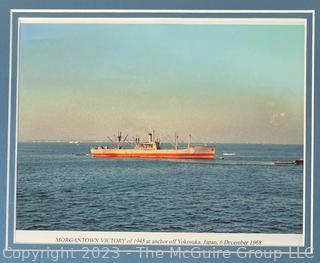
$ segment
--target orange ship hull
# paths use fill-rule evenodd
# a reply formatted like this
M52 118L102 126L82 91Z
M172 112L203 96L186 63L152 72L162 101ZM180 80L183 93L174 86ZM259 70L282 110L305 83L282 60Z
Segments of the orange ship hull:
M98 158L158 158L177 159L212 159L216 156L213 154L152 154L148 153L144 154L126 154L108 153L103 153L99 154L92 154L93 157Z
M214 147L193 147L189 149L180 149L174 150L176 149L168 150L147 150L125 149L106 149L101 147L91 148L91 155L96 158L152 158L175 159L211 159L215 158L215 154Z

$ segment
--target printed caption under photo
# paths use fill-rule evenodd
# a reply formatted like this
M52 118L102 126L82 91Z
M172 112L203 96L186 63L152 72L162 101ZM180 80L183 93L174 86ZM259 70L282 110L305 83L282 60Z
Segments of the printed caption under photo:
M116 238L94 237L56 237L56 243L73 244L104 244L127 245L172 245L172 246L176 245L199 246L263 246L263 240L230 240L226 239L220 240L199 240L197 239L189 240L181 238L165 239L158 239L136 238Z

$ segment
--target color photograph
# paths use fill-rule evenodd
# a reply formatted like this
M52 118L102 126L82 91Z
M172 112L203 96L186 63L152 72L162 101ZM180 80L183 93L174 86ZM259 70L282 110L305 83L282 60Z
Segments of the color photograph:
M17 162L15 230L148 232L303 234L304 218L304 160L305 126L306 54L305 24L299 20L238 19L122 19L80 20L27 18L19 24L18 47Z

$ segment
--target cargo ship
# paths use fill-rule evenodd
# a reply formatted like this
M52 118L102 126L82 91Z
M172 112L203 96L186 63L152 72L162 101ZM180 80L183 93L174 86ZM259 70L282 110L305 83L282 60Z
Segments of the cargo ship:
M134 142L130 148L125 148L124 145L127 141L128 134L123 141L121 131L117 137L117 143L116 143L108 137L110 141L114 144L113 148L106 146L102 146L94 147L90 149L91 156L98 158L151 158L174 159L212 159L216 157L215 150L215 146L202 145L198 146L191 146L191 134L189 137L188 146L184 148L180 148L178 144L178 136L175 135L175 142L172 149L162 149L160 144L160 140L155 138L154 132L148 134L148 141L140 143L140 138L136 137Z

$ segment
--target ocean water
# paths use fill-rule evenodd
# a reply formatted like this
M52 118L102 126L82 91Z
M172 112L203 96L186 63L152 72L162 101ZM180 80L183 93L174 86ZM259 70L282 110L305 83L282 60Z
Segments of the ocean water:
M78 145L66 143L18 143L18 163L16 213L17 230L70 230L115 231L215 232L236 233L302 233L303 213L303 165L291 165L278 166L272 163L276 160L295 160L303 156L303 145L264 145L242 144L217 144L217 158L213 160L155 160L133 159L95 159L88 155L90 147L97 144L82 143ZM224 156L224 160L220 159L223 152L234 152L235 156Z

